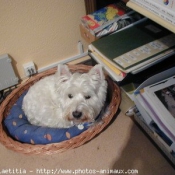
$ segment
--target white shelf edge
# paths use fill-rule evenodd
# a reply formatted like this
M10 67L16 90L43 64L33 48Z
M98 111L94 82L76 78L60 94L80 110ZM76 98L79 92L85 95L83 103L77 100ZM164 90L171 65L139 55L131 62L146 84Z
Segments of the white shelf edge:
M162 17L157 16L151 12L138 5L134 3L129 1L127 4L127 6L143 15L148 18L152 20L162 26L166 28L174 33L175 33L175 25L173 25L166 21L161 18Z

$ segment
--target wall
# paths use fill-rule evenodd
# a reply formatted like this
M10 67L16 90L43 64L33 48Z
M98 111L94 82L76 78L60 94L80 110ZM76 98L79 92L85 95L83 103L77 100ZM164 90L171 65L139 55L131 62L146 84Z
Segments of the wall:
M87 47L86 43L84 43L80 35L79 29L79 25L81 16L85 15L85 9L84 0L0 0L0 55L7 53L12 57L14 67L19 77L24 77L24 73L22 65L23 64L33 60L37 67L37 68L41 68L58 61L78 54L77 44L79 40L82 40L83 44Z

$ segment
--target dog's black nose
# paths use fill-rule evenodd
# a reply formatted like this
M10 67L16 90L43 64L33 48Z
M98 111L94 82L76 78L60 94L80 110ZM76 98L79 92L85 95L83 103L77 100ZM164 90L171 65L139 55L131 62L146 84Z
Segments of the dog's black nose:
M74 118L78 119L82 116L82 112L76 111L75 111L72 113Z

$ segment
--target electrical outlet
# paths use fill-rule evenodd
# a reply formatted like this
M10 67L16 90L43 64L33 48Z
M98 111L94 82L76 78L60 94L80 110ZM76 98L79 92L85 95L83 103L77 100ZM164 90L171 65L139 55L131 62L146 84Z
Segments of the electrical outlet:
M36 73L36 69L34 64L31 60L31 62L29 62L25 64L23 64L24 71L26 76L31 76L35 74Z

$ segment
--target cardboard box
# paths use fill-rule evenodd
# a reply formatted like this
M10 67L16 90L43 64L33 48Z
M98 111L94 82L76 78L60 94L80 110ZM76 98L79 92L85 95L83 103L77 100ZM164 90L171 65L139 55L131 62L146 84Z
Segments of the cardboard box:
M88 29L81 24L79 25L80 29L80 32L83 39L88 43L90 43L98 39L98 37L97 37L91 33L90 32Z

